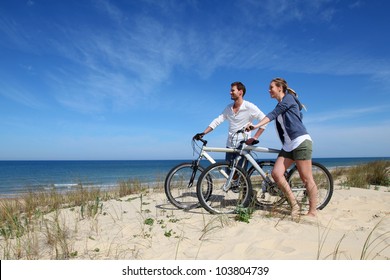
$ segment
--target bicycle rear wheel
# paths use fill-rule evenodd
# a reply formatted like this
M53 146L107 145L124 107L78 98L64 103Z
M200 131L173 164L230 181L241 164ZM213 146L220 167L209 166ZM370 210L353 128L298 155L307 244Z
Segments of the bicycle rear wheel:
M231 166L227 161L213 164L206 168L199 178L197 185L197 194L200 204L209 212L213 214L231 214L236 212L238 207L242 207L244 208L248 206L250 202L252 194L252 187L250 181L247 176L245 170L240 167L237 167L235 173L234 178L227 190L223 189L227 183ZM208 192L211 183L212 193ZM204 195L210 193L212 194L208 197Z
M164 187L166 195L171 204L180 209L191 209L200 206L197 196L196 191L196 187L200 174L204 171L203 167L194 163L189 162L187 163L182 163L176 166L170 170L166 177ZM210 196L211 190L211 182L205 179L206 185L205 189L206 193L204 195L206 199Z
M316 162L312 162L312 171L314 180L317 186L318 192L318 198L317 209L320 210L324 208L329 202L332 196L333 192L333 180L332 176L328 170L322 165ZM297 199L298 203L300 203L302 208L308 208L309 202L305 185L300 178L298 170L295 165L288 173L288 181L292 191Z

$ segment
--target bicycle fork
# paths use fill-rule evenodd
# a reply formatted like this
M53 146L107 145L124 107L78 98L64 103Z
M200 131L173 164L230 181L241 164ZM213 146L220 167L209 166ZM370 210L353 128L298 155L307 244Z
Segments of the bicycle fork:
M198 166L200 165L200 161L202 157L200 156L197 160L193 160L192 163L191 167L192 169L192 173L187 187L190 188L192 187L195 179L196 174L198 171Z
M230 172L229 175L223 170L220 171L224 173L223 174L227 179L227 180L222 187L222 190L226 192L232 188L232 183L238 179L239 180L239 174L236 174L236 168L237 164L241 158L243 156L238 156L230 163L232 166L229 171ZM236 175L238 176L238 178L234 178L235 176Z

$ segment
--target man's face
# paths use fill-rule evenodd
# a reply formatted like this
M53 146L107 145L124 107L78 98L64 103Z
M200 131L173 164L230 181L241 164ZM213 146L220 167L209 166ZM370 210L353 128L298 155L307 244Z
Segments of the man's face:
M237 87L238 86L232 86L231 89L230 93L231 97L232 100L236 100L240 97L242 96L242 90L238 90Z

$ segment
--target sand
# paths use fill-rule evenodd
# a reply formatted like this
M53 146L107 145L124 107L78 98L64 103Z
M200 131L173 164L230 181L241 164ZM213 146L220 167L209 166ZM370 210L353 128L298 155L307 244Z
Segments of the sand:
M34 258L46 260L56 258L65 251L71 255L71 259L82 260L239 260L358 260L390 260L390 195L389 188L362 189L354 188L348 189L336 186L332 199L325 209L319 211L317 219L302 218L299 222L293 222L289 216L262 210L256 210L248 223L235 220L235 215L212 215L200 208L184 211L175 208L167 202L164 193L152 191L142 195L133 195L114 200L104 201L98 214L93 217L87 217L80 207L63 209L58 214L58 223L54 213L45 216L46 224L59 227L66 235L66 244L48 245L48 234L43 231L35 236L38 252Z

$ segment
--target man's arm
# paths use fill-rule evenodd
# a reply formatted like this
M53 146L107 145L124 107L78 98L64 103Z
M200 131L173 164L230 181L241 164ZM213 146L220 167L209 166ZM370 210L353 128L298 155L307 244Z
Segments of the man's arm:
M258 139L264 131L264 128L259 128L256 132L254 136L250 138L245 142L247 145L251 145L254 141L258 140Z
M206 134L212 131L214 129L209 126L204 130L204 132L202 133Z

